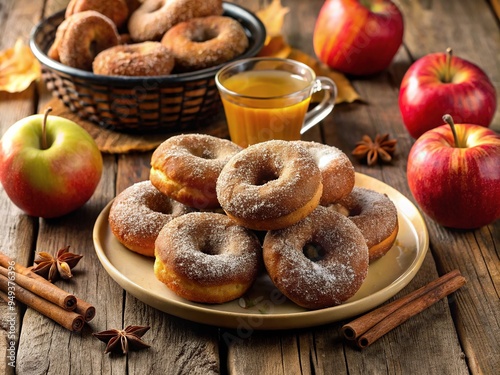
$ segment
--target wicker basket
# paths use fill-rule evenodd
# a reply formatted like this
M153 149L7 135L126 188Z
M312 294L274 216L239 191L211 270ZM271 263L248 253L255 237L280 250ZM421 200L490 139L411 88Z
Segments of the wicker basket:
M74 113L83 119L89 120L109 130L142 134L151 133L189 131L193 127L198 128L220 111L222 107L214 78L221 65L193 72L154 77L116 77L99 75L66 66L49 58L46 53L53 42L57 28L64 18L64 10L40 22L31 33L30 46L36 58L40 61L42 68L42 76L49 90L56 96ZM255 56L263 46L265 39L265 27L255 15L240 6L229 3L223 3L224 15L237 19L241 23L249 38L249 48L238 59Z

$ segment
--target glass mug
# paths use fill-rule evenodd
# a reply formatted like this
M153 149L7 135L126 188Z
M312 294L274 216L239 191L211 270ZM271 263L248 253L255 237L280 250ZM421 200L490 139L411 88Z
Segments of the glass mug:
M290 140L299 140L301 135L325 118L333 109L337 93L337 87L331 79L326 77L317 77L314 71L305 64L290 59L274 58L249 58L230 63L217 72L215 79L223 104L231 140L242 147L273 139ZM312 109L308 111L309 104L313 94L320 91L324 91L322 101Z

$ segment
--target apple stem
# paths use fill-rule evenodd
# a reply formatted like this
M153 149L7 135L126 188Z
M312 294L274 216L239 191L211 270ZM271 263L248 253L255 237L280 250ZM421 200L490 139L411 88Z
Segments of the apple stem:
M48 115L52 110L52 108L50 107L48 107L45 112L42 124L42 149L44 150L48 148L47 144L46 127L46 126Z
M451 73L451 66L452 54L452 50L449 46L446 50L446 64L445 75L444 79L445 83L450 83L451 79L450 77Z
M451 128L454 140L455 147L458 148L460 147L457 134L456 131L454 122L452 116L448 114L445 114L442 118L450 127Z

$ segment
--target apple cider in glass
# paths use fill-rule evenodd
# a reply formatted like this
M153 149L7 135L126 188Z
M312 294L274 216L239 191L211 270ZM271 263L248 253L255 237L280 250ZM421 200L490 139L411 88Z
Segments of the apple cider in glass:
M290 97L289 95L306 89L310 84L302 78L292 73L283 71L248 71L228 78L224 84L227 89L239 93L239 97L222 97L231 139L242 147L271 139L296 140L300 139L300 133L310 100L309 91L299 96Z
M275 58L252 58L234 62L221 69L216 76L216 81L221 97L224 108L230 136L232 141L243 147L257 143L275 139L286 140L299 140L303 132L316 124L332 111L336 94L336 86L328 77L316 77L314 71L304 64L291 60ZM321 90L325 92L323 100L312 110L308 110L312 94Z

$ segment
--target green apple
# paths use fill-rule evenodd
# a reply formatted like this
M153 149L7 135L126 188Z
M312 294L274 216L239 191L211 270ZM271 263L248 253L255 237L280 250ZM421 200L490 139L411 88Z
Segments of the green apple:
M17 122L8 129L0 140L0 181L12 202L29 215L46 218L53 218L62 216L75 210L85 204L93 194L101 178L103 165L102 156L95 142L88 132L74 122L58 116L48 116L49 109L44 115L40 114L27 117Z

